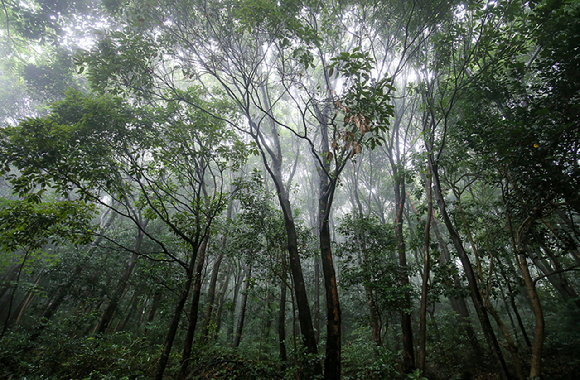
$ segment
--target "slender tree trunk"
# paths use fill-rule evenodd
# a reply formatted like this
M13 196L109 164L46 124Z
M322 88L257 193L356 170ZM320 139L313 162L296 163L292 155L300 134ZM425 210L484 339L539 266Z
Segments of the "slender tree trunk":
M143 294L143 289L144 285L142 284L135 289L132 299L130 309L127 313L125 318L122 324L121 325L119 330L124 331L127 327L130 321L136 313L138 308L140 299L142 294Z
M286 316L286 288L287 286L284 277L280 282L280 301L278 317L278 327L279 349L279 353L280 359L283 363L287 360L287 354L285 340L286 342L286 330L285 326ZM285 272L283 269L283 275Z
M421 291L420 313L419 346L419 368L422 373L425 373L426 351L426 346L427 302L428 286L430 267L430 229L433 206L431 188L431 174L427 173L426 191L428 204L424 235L424 256L423 275Z
M463 328L473 349L473 361L483 356L483 350L478 340L470 318L469 311L465 298L458 296L459 297L449 296L448 299L453 310L457 313L459 325ZM432 214L431 227L437 239L441 253L439 260L443 268L447 268L452 263L449 251L447 247L447 243L443 238L438 226L437 219ZM456 273L452 272L450 275L452 278L454 288L457 292L461 290L461 283Z
M154 379L159 380L163 379L164 372L169 360L170 353L174 342L182 312L185 306L193 280L193 271L198 247L195 247L190 261L187 266L186 275L186 279L183 285L178 302L175 308L171 322L166 336Z
M399 262L399 285L403 288L409 287L409 279L407 271L406 248L403 232L403 218L405 199L405 189L404 178L399 178L396 166L393 165L393 175L396 181L395 188L396 217L395 222L395 232L397 243L397 250ZM410 312L402 310L401 313L401 322L403 346L403 368L405 373L411 373L415 368L415 361L411 315ZM408 289L405 292L405 309L411 308L411 299Z
M328 380L340 379L341 371L341 311L339 303L338 292L335 272L332 258L330 232L328 217L328 212L322 223L320 230L320 245L322 256L322 264L324 276L326 294L327 312L327 336L324 378ZM320 208L323 210L330 210L329 206L322 198Z
M137 262L144 236L143 229L148 225L148 219L143 222L140 222L140 226L135 240L135 245L130 257L126 265L126 267L109 302L105 308L98 323L93 332L95 334L104 334L113 317L119 302L125 290L130 277Z
M232 341L232 338L234 334L234 330L236 322L236 308L238 303L239 291L243 278L244 273L242 269L239 269L239 273L236 275L235 280L233 298L231 309L231 322L228 327L227 335L228 341Z
M501 353L500 347L492 327L480 293L474 271L470 261L463 247L463 243L452 222L447 212L445 200L442 193L437 167L434 162L434 158L431 154L430 159L430 163L432 170L435 195L439 210L454 246L461 261L467 278L473 303L479 319L482 329L495 360L502 379L507 380L510 376L504 359Z
M529 216L520 226L515 236L510 216L508 215L508 223L512 238L512 243L517 251L516 254L516 260L523 276L526 289L528 293L533 314L535 319L535 323L532 346L532 353L530 373L530 380L536 380L540 379L541 373L541 357L543 349L543 345L545 340L545 322L542 308L536 288L535 284L530 274L527 259L526 245L528 234L531 229L533 224L538 217L534 215ZM514 235L516 238L514 242Z
M525 376L520 357L518 352L518 348L517 344L513 339L494 306L493 306L488 298L485 298L485 303L488 310L494 319L500 331L506 340L507 348L511 355L512 359L512 363L514 366L516 371L516 375L518 380L525 380Z
M213 336L217 336L217 334L220 330L222 321L222 315L224 308L225 299L229 284L231 275L229 270L228 270L220 290L220 296L218 301L215 320L216 322L216 328Z
M207 304L205 309L201 335L204 341L208 340L209 331L209 327L211 322L215 299L219 270L224 257L223 253L220 253L217 258L212 270L212 274L209 285L208 290ZM226 239L224 235L222 242ZM222 247L226 244L222 244Z
M538 380L541 376L541 359L545 337L545 324L543 312L537 291L534 283L529 272L525 251L522 249L519 251L517 260L523 274L525 284L530 298L532 309L535 319L535 324L532 347L532 356L530 372L529 376L531 380Z
M318 345L320 334L320 327L321 323L320 310L320 265L319 258L315 256L314 261L314 322L315 340Z
M240 345L245 318L247 305L247 299L249 290L249 286L251 278L251 266L248 266L247 271L246 278L244 282L242 293L241 303L239 316L238 318L236 332L233 345L235 349Z
M201 293L202 283L201 279L202 277L205 260L206 251L208 242L207 243L208 238L206 238L199 247L198 262L195 273L195 279L192 297L187 334L184 343L184 347L182 357L180 364L180 368L178 372L177 379L185 379L190 360L196 326L197 325L199 306L199 301Z
M207 342L208 338L210 324L212 319L217 283L219 272L224 255L223 252L225 249L227 241L227 234L224 234L221 241L221 250L213 266L212 273L208 290L207 302L204 314L202 329L202 339ZM230 200L226 212L226 219L227 221L231 220L233 209L233 201Z
M367 286L364 287L368 306L369 306L370 322L372 337L373 341L377 347L383 346L382 345L381 326L379 313L377 307L371 288Z
M147 323L144 334L148 335L150 329L150 325L153 321L155 317L157 309L161 300L162 294L160 290L157 290L154 295L153 299L151 303L151 307L147 318Z
M249 116L249 120L252 130L256 131L255 140L260 149L263 162L275 185L281 209L283 213L285 227L288 243L290 271L293 278L295 298L297 303L299 318L304 346L307 354L317 355L318 351L306 289L299 255L295 222L293 218L292 210L287 189L283 182L282 169L282 155L278 132L274 120L270 118L271 134L274 145L273 149L268 148L258 126L254 122ZM263 86L261 89L263 100L267 110L271 109L270 99ZM314 375L322 374L322 368L315 364L311 369ZM266 151L272 161L271 166L266 157Z
M32 301L35 295L34 291L29 291L27 295L27 296L18 309L16 315L17 313L17 317L14 325L18 325L25 312ZM35 285L38 285L44 271L45 270L41 270L37 277L35 281Z

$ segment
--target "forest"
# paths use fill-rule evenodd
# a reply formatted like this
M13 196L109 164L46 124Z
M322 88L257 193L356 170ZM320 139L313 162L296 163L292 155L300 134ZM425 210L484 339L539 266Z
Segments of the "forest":
M1 0L0 19L0 379L29 379L434 380L573 380L580 369L580 0Z

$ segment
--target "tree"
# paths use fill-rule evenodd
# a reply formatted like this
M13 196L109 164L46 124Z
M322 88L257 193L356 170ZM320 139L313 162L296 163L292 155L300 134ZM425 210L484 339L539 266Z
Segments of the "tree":
M31 120L4 131L10 138L3 140L2 152L7 162L21 169L21 175L12 179L13 187L21 194L39 198L46 187L53 188L65 196L73 193L82 199L95 202L134 222L139 231L156 243L159 253L147 254L126 247L131 252L154 258L160 253L168 260L178 263L185 270L186 278L166 340L157 376L162 376L193 278L194 266L202 242L208 238L211 225L215 217L222 211L228 196L222 189L225 184L224 172L246 157L245 146L230 132L223 130L216 119L171 105L164 109L133 110L117 99L107 98L93 99L73 92L66 101L53 105L53 112L48 118ZM129 205L134 203L148 220L158 220L164 223L184 249L174 252L169 245L171 239L156 237L146 229L135 209ZM198 96L192 88L187 96ZM114 201L108 202L105 194Z

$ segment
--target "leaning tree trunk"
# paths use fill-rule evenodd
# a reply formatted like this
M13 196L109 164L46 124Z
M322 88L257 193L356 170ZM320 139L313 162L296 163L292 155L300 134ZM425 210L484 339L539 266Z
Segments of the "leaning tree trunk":
M263 162L275 185L280 206L283 213L285 227L287 238L290 269L294 284L294 292L296 301L298 308L298 313L302 336L306 354L317 355L318 351L306 289L300 259L296 229L288 193L283 182L282 171L282 159L281 148L278 133L276 129L275 123L271 121L272 136L274 144L274 150L269 149L266 145L264 140L264 136L260 134L255 135L255 140L259 147ZM314 376L322 374L322 368L316 362L310 369ZM267 94L263 91L264 100L268 110L270 102ZM250 118L250 123L255 131L260 130ZM271 166L266 157L265 151L267 151L272 161Z
M432 169L433 181L435 196L439 210L454 246L461 261L468 283L473 303L481 325L482 329L497 365L502 379L507 380L509 376L508 368L503 357L496 337L492 327L480 293L474 271L468 256L463 246L463 243L447 212L445 200L442 193L437 166L434 162L433 156L430 156L430 164Z
M530 274L527 259L526 246L529 232L532 228L535 221L541 217L541 211L537 211L525 219L518 230L516 235L514 231L510 216L507 218L512 238L512 243L516 251L516 260L523 276L526 289L529 297L532 310L535 320L532 347L532 354L530 372L530 379L535 380L540 379L541 373L541 358L545 337L545 322L542 308L535 284Z
M196 259L198 247L194 247L192 256L186 267L186 279L183 285L178 302L175 308L171 322L166 336L154 379L157 380L163 380L164 371L168 363L169 357L175 338L179 324L180 319L188 297L191 285L193 281L193 270Z
M123 294L138 259L144 237L143 229L148 225L148 219L143 222L140 222L138 232L135 241L135 245L130 257L126 265L126 267L109 302L105 308L97 325L94 330L94 334L104 334L113 317L119 302Z
M478 340L470 318L469 311L465 298L462 296L448 296L449 302L452 308L458 314L458 321L460 325L465 331L469 341L473 349L473 360L476 360L482 356L483 356L483 350ZM446 268L452 263L450 254L447 245L447 241L444 240L439 228L436 218L432 214L431 226L438 241L438 243L441 253L439 260L442 267ZM458 293L461 289L461 283L456 272L452 271L450 275L452 279L454 288Z

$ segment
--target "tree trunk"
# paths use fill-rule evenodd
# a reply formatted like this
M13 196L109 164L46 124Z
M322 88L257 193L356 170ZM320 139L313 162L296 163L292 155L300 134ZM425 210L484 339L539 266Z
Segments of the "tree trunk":
M157 290L154 295L153 299L151 303L151 307L147 318L147 323L144 334L147 335L149 331L150 327L150 325L153 321L155 317L156 312L160 302L162 294L160 290Z
M207 342L209 337L209 328L212 318L213 311L219 271L224 256L223 253L220 253L217 258L214 264L212 271L212 275L209 283L207 300L206 309L205 309L201 335L203 340ZM224 247L225 243L222 243L222 248ZM226 239L225 235L222 241Z
M419 344L419 350L418 354L419 358L419 368L422 374L425 372L426 353L426 328L428 283L429 279L430 265L430 229L433 206L431 188L431 173L427 174L426 190L427 200L428 204L424 235L424 259L422 285L421 290L420 313Z
M523 276L526 289L529 297L532 310L535 320L532 348L532 353L530 373L530 380L536 380L540 379L541 373L541 357L543 349L543 345L545 340L545 322L543 312L537 291L533 280L530 273L527 261L526 246L528 234L538 216L532 215L525 219L519 228L515 236L510 216L508 214L508 223L512 238L517 237L512 242L516 251L516 260Z
M314 257L314 322L315 340L318 345L320 334L320 327L321 323L320 312L320 296L319 298L320 290L320 263L318 257Z
M201 293L202 283L201 279L202 277L205 260L205 256L208 242L206 237L199 248L198 261L196 269L194 287L192 297L187 334L184 343L184 347L179 371L177 377L178 380L185 379L187 372L193 344L194 336L198 318L199 305L199 301Z
M98 323L93 332L95 334L104 334L108 326L111 321L116 310L119 302L124 292L130 277L136 264L140 251L144 236L143 229L148 225L148 219L143 222L140 222L140 224L137 235L135 239L135 245L125 269L109 302L105 308Z
M273 149L269 148L260 129L250 117L250 125L255 133L254 138L259 147L263 162L275 185L280 206L283 213L285 227L288 243L288 248L290 267L290 271L293 278L295 298L297 303L299 318L304 346L307 354L317 355L318 351L307 294L302 271L298 249L296 229L287 189L283 181L282 170L282 154L278 131L274 120L270 118L271 137L273 142ZM263 100L267 110L271 111L271 104L269 96L264 87L260 87ZM312 369L314 375L322 374L322 369L319 365L315 365ZM266 151L271 159L271 166L266 157Z
M459 325L463 328L473 349L473 361L483 356L483 350L478 340L470 318L469 311L465 298L458 296L457 297L449 296L448 299L453 310L457 313ZM441 253L439 260L442 267L447 267L452 264L450 253L447 247L447 243L443 238L439 229L437 221L434 215L432 215L431 224L432 229L438 241ZM454 271L450 275L452 278L454 290L461 291L461 284L459 278Z
M395 188L396 220L395 218L395 232L397 243L397 250L399 262L399 285L403 288L409 287L409 279L407 271L406 252L406 246L403 231L403 218L405 199L405 179L399 177L396 165L393 165L393 175L396 181ZM415 368L415 361L411 315L410 312L403 310L401 313L401 323L403 346L403 368L405 373L410 374ZM408 289L404 297L404 309L411 309L411 299Z
M227 291L230 279L230 271L228 270L221 288L217 306L215 321L216 321L216 328L213 336L217 336L217 333L220 331L222 319L222 314L224 307L225 298Z
M382 346L382 325L380 319L380 315L376 305L372 291L370 287L366 286L364 288L368 306L369 306L370 322L372 337L373 341L377 347Z
M33 292L32 290L28 292L27 296L17 310L16 314L17 316L15 323L15 325L18 325L26 310L32 301L35 295L34 290ZM38 285L39 282L44 271L45 270L41 270L38 275L35 281L35 285Z
M197 247L195 247L192 257L187 266L186 275L186 280L182 288L179 299L177 304L166 336L154 379L157 380L163 380L163 375L169 359L170 354L183 310L188 297L191 285L193 281L193 269L197 254Z
M532 356L530 374L530 380L536 380L540 379L541 371L541 358L545 336L545 324L542 307L536 289L535 285L531 277L527 263L527 257L524 250L521 248L517 260L523 274L525 284L530 298L532 309L535 319L535 324L532 347Z
M236 322L236 308L238 303L239 291L241 284L243 280L243 276L244 274L243 269L240 268L238 273L235 277L235 280L232 304L231 309L231 324L228 325L227 338L228 341L232 341L233 336L234 334L234 330Z
M225 250L227 239L227 234L224 234L221 241L221 250L213 266L208 292L206 308L204 314L202 329L202 339L207 342L208 338L210 324L212 319L217 283L219 272L224 255L223 252ZM226 212L226 221L230 221L232 216L233 208L233 201L230 199Z
M330 213L326 212L320 229L320 245L326 293L327 315L327 335L324 377L327 380L331 380L340 379L341 371L341 311L339 303L337 284L331 249L331 242L328 215ZM330 210L330 206L327 199L321 196L320 207L321 210Z
M278 327L279 349L279 353L280 359L283 363L287 360L287 354L285 341L286 339L286 330L285 326L286 316L286 288L287 286L284 277L280 282L280 301L278 317ZM283 275L285 275L285 271L283 271Z
M465 274L468 280L469 287L474 306L480 322L482 329L497 365L502 379L507 380L509 377L507 366L503 357L496 337L488 317L478 286L474 271L466 252L465 252L462 241L451 221L447 212L445 200L442 193L437 167L434 162L434 158L431 154L430 159L430 163L432 170L435 195L439 210L452 241L463 266Z
M234 340L234 348L239 347L241 340L247 305L247 299L249 290L249 286L251 279L251 266L248 266L247 271L246 278L244 282L241 301L240 312L238 318L236 332Z
M136 314L139 303L140 298L143 293L143 289L144 285L142 284L135 289L131 302L130 310L128 311L126 316L119 330L124 331L127 327L132 317Z

